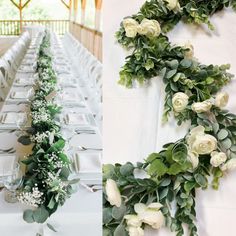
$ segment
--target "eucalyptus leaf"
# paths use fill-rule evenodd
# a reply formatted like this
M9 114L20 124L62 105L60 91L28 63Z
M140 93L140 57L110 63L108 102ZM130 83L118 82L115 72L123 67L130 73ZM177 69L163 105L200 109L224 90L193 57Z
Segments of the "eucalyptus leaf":
M48 219L49 215L49 213L44 206L42 206L38 208L33 212L33 217L35 221L35 222L39 223L43 223Z
M230 149L232 145L232 143L230 139L228 138L225 139L221 141L222 146L226 149Z
M107 224L112 221L113 217L112 216L112 209L110 208L103 208L103 223L106 224Z
M128 236L128 234L126 230L125 231L125 226L122 224L121 224L115 229L114 234L114 236Z
M228 136L229 132L225 129L222 129L218 132L217 136L219 140L223 140L224 139Z
M28 223L34 223L35 221L33 215L34 214L33 210L25 210L23 214L23 219Z
M121 205L120 207L113 206L112 211L112 217L117 220L119 220L123 218L126 212L126 207L125 205Z
M30 136L26 135L24 135L18 138L18 142L24 145L30 145L31 143L31 141Z

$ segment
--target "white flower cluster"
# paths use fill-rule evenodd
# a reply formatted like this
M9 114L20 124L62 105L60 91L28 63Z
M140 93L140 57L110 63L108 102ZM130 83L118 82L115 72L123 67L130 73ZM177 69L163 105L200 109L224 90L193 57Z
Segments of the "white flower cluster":
M222 152L215 151L217 148L217 141L215 137L211 135L207 134L205 134L205 128L202 126L197 126L190 131L190 133L187 138L188 148L189 148L188 153L188 160L192 163L193 169L197 167L199 163L199 155L201 155L210 154L211 156L210 162L213 167L220 167L226 162L227 158L226 154Z
M43 72L42 72L40 76L41 76L40 80L45 80L43 81L47 80L50 80L51 78L49 74L45 71Z
M138 215L126 215L124 218L126 219L127 227L127 232L128 230L130 236L142 236L144 235L144 231L141 227L143 223L150 225L153 229L158 229L162 227L164 223L164 216L160 209L163 206L159 203L152 203L146 206L145 204L141 203L137 203L134 207L135 211ZM117 185L115 181L111 179L108 179L106 183L105 188L106 193L108 202L113 206L120 207L122 203L121 195Z
M159 36L161 32L161 30L159 22L155 20L143 19L141 23L140 24L135 20L132 18L127 18L123 20L123 24L126 34L127 37L132 38L136 37L137 34L144 35L150 38Z
M51 117L50 116L46 111L46 109L44 108L40 108L39 110L31 113L32 119L34 124L40 123L41 122L45 122L49 121Z
M54 90L55 89L55 85L49 82L39 81L38 83L42 91L45 91L43 92L48 93Z
M45 102L42 100L36 100L32 102L32 106L34 109L38 109L44 107L45 107Z
M40 205L44 202L43 195L43 193L39 191L38 187L36 186L32 188L32 192L23 192L19 194L18 198L19 202L20 202L27 205L34 207L38 207Z
M144 231L141 227L143 223L144 223L150 226L154 229L158 229L162 227L164 225L165 219L163 213L159 210L162 206L159 202L155 202L148 205L142 204L144 203L139 203L135 204L134 209L137 214L123 216L126 220L127 226L127 232L128 230L130 236L144 236Z
M34 142L38 143L39 144L43 142L43 140L50 137L51 132L47 131L43 133L37 133L31 137L31 141Z
M215 99L209 99L202 102L196 102L192 104L191 108L194 112L198 113L209 112L213 105L214 105L219 108L224 108L227 104L229 99L229 95L225 92L221 92L216 95ZM188 102L189 96L186 94L182 92L178 92L176 93L175 93L172 99L172 103L174 111L178 113L179 112L184 111L188 104Z
M169 10L178 11L180 10L180 5L178 1L179 0L165 0L166 3L167 1L167 7Z
M58 156L54 153L53 153L49 155L48 161L52 164L53 164L54 168L56 168L60 169L64 166L66 165L60 160L58 160Z
M64 189L66 185L67 184L63 182L59 177L59 172L56 174L55 174L48 172L48 177L45 182L48 186L53 187L54 191L57 191L63 193L65 190Z

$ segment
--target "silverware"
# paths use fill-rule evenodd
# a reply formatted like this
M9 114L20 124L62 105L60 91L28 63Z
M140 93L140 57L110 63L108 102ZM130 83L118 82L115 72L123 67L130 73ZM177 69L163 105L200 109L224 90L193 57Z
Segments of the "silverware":
M100 148L92 148L80 146L78 146L78 150L81 151L93 150L96 151L101 151L104 149Z
M94 131L75 131L77 135L78 134L96 134L96 132Z
M80 183L81 186L85 188L91 192L95 192L100 191L102 190L102 186L98 185L88 185L84 183Z

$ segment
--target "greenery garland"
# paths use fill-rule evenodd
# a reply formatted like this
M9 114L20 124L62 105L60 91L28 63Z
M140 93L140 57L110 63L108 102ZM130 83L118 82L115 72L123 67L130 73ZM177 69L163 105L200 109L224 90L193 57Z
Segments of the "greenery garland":
M44 222L57 210L59 206L63 205L67 198L69 198L73 192L72 186L70 186L78 181L76 180L69 180L70 169L69 166L70 162L69 159L63 151L65 145L65 141L62 137L60 131L60 125L55 119L57 114L60 113L61 107L55 103L55 96L57 89L57 84L56 75L52 66L52 57L50 51L50 34L47 30L40 46L37 65L38 79L36 83L35 94L31 104L32 127L26 131L28 133L20 137L18 141L25 145L34 144L31 154L22 161L26 166L26 172L24 178L23 184L18 197L19 201L32 207L34 209L25 210L23 217L26 222L31 223L35 222L40 223Z
M126 58L126 62L121 71L119 83L131 89L135 80L142 84L156 76L162 77L166 94L163 121L167 121L171 111L180 126L184 121L191 120L191 126L187 135L176 142L164 145L163 150L158 153L151 154L144 162L135 165L131 163L111 165L104 165L103 170L104 175L103 180L104 184L103 219L104 236L123 236L127 235L134 236L144 236L144 226L148 225L157 230L165 225L178 236L184 235L183 223L187 224L190 236L197 236L195 201L196 189L206 189L209 185L209 177L212 177L211 186L217 190L219 186L219 179L224 176L225 172L236 168L236 116L224 109L228 101L228 93L219 91L230 82L233 76L227 72L229 65L218 66L214 65L203 65L195 58L192 45L178 46L171 44L165 34L172 29L181 19L185 22L198 24L205 23L213 30L213 25L209 22L209 17L218 11L230 6L236 10L236 0L230 0L223 1L217 0L212 1L198 0L182 1L172 0L150 0L143 5L138 13L123 20L120 29L116 35L118 42L132 53ZM140 177L137 173L143 172L144 177Z

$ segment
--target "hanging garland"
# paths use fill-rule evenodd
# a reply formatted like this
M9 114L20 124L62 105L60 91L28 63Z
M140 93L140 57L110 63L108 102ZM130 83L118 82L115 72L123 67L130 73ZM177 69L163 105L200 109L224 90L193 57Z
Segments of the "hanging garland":
M60 124L55 120L56 115L60 113L61 108L55 101L55 96L57 89L57 84L56 75L52 66L52 56L50 50L50 34L47 30L40 46L37 64L38 79L36 83L35 94L31 104L32 127L27 130L27 134L20 137L18 141L25 145L34 144L31 154L25 158L22 162L27 166L22 188L21 189L18 197L19 201L33 208L25 211L23 217L26 222L31 223L35 222L40 223L44 223L53 213L57 211L58 207L63 205L67 198L69 198L73 192L72 186L70 186L78 181L68 179L70 172L69 166L70 162L63 150L65 145L65 141L61 135L60 130Z
M228 104L228 93L220 91L234 76L227 72L230 67L229 65L204 65L195 58L192 45L178 46L171 44L165 34L172 29L181 20L187 23L207 24L210 29L215 29L209 20L210 16L226 7L236 8L236 0L230 0L223 1L217 0L212 1L198 0L185 1L169 0L150 0L145 3L137 14L126 18L122 21L120 29L116 35L118 41L123 47L131 52L121 70L119 83L130 89L136 81L142 84L157 76L163 79L166 94L164 108L163 121L167 121L171 112L173 113L179 126L185 121L191 120L191 126L187 135L174 143L165 144L161 152L152 154L143 162L135 165L131 163L111 165L104 165L103 170L104 195L103 210L103 222L104 236L120 235L143 236L145 226L149 225L154 229L159 229L165 225L178 236L184 235L183 223L187 225L190 236L197 236L195 201L196 189L206 189L210 185L217 190L219 186L219 181L227 171L236 169L236 116L223 108ZM208 178L213 177L210 184ZM141 172L144 178L139 178Z

